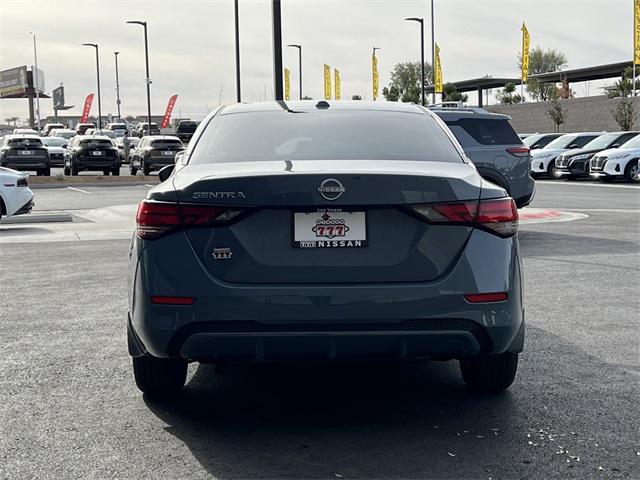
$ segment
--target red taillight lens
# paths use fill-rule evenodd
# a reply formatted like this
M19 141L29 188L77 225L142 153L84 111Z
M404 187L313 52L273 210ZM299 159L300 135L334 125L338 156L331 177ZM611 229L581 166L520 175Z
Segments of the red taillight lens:
M518 213L514 200L508 196L500 199L450 203L442 204L420 205L412 207L414 211L430 223L437 223L467 225L482 228L503 237L511 236L517 233L518 219Z
M152 303L156 304L165 305L191 305L195 302L195 298L191 297L184 297L162 296L152 296L151 299Z
M512 155L516 157L525 157L529 155L530 153L530 149L526 147L514 147L512 148L508 148L507 151L508 152Z
M489 303L506 301L508 297L507 293L501 292L495 293L469 294L464 295L465 300L469 303Z
M139 206L136 217L137 233L139 237L147 240L157 238L178 227L185 227L202 226L226 223L240 214L242 210L225 207L202 205L181 205L173 203L142 201Z

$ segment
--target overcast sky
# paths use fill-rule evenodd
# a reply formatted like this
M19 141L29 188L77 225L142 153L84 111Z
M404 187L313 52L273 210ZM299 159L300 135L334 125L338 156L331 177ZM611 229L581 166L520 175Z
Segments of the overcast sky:
M235 75L233 13L233 0L130 1L110 0L0 0L0 70L33 63L32 32L37 34L39 68L44 71L47 93L63 81L68 104L77 106L68 113L80 114L85 95L96 90L94 50L79 45L87 41L100 45L102 104L103 114L116 113L114 51L118 50L123 115L145 113L143 34L140 26L126 25L125 20L147 20L149 24L150 67L152 82L152 114L162 114L171 94L179 96L173 113L199 119L220 103L235 103ZM633 0L435 0L435 35L441 50L444 82L478 77L484 75L518 77L516 58L520 48L521 22L526 21L534 47L556 48L566 53L571 69L632 59ZM379 47L380 91L387 83L394 64L419 59L419 24L402 21L407 16L425 16L426 57L430 60L429 0L282 0L283 42L303 44L303 93L319 99L322 95L323 63L341 70L343 99L355 94L371 99L370 53L373 46ZM240 33L243 101L255 101L273 98L270 0L240 0ZM27 100L0 100L0 123L8 116L28 117ZM284 48L284 66L292 70L292 97L298 93L296 49ZM572 85L578 96L600 94L602 83ZM42 116L53 114L51 100L42 101Z

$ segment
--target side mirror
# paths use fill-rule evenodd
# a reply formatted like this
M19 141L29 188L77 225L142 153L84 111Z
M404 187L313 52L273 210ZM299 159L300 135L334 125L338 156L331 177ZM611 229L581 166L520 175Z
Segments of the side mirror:
M575 144L571 144L567 147L570 149L573 149L578 148L578 145L574 143Z
M163 182L169 178L173 172L174 170L175 165L168 165L159 170L159 171L158 175L161 182Z
M616 143L612 145L611 148L618 148L622 145L618 143Z
M540 144L535 144L531 147L532 151L534 149L539 149L541 148Z
M174 162L176 165L181 163L183 159L184 155L184 150L177 153L176 152L175 158L175 162Z

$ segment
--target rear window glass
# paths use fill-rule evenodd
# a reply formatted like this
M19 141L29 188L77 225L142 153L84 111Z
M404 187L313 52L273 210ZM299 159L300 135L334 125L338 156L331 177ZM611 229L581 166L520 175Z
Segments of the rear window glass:
M102 139L93 139L89 140L82 140L80 143L81 146L85 148L97 148L112 147L113 145L110 140Z
M198 142L191 158L193 163L210 163L284 160L392 160L462 162L462 158L440 126L428 115L411 113L358 110L336 110L330 111L291 113L279 111L242 113L216 116L211 121Z
M61 147L65 146L67 144L67 140L63 138L49 137L44 139L43 140L44 144L48 146Z
M178 126L178 130L182 132L191 133L195 132L197 128L197 123L195 122L181 122Z
M26 138L20 139L12 139L8 141L8 146L12 147L21 148L30 148L43 147L42 143L40 139Z
M463 129L478 143L484 145L506 145L521 144L522 142L512 127L506 119L467 118L462 118L457 120L446 120L447 126L457 126ZM457 133L455 128L450 129L462 144L463 141Z
M158 140L151 142L151 147L155 149L166 149L171 150L180 149L184 148L182 143L177 140Z

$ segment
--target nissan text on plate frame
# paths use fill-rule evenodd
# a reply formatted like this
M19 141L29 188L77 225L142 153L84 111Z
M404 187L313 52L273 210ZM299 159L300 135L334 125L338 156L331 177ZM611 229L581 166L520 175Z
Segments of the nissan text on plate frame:
M511 386L525 339L521 270L517 237L518 215L514 201L501 188L481 178L443 122L421 106L383 102L302 102L242 104L219 108L201 123L184 153L164 182L150 190L138 209L130 253L128 343L137 386L151 398L177 395L185 385L188 362L280 361L421 360L458 360L465 385L474 390L496 392Z

